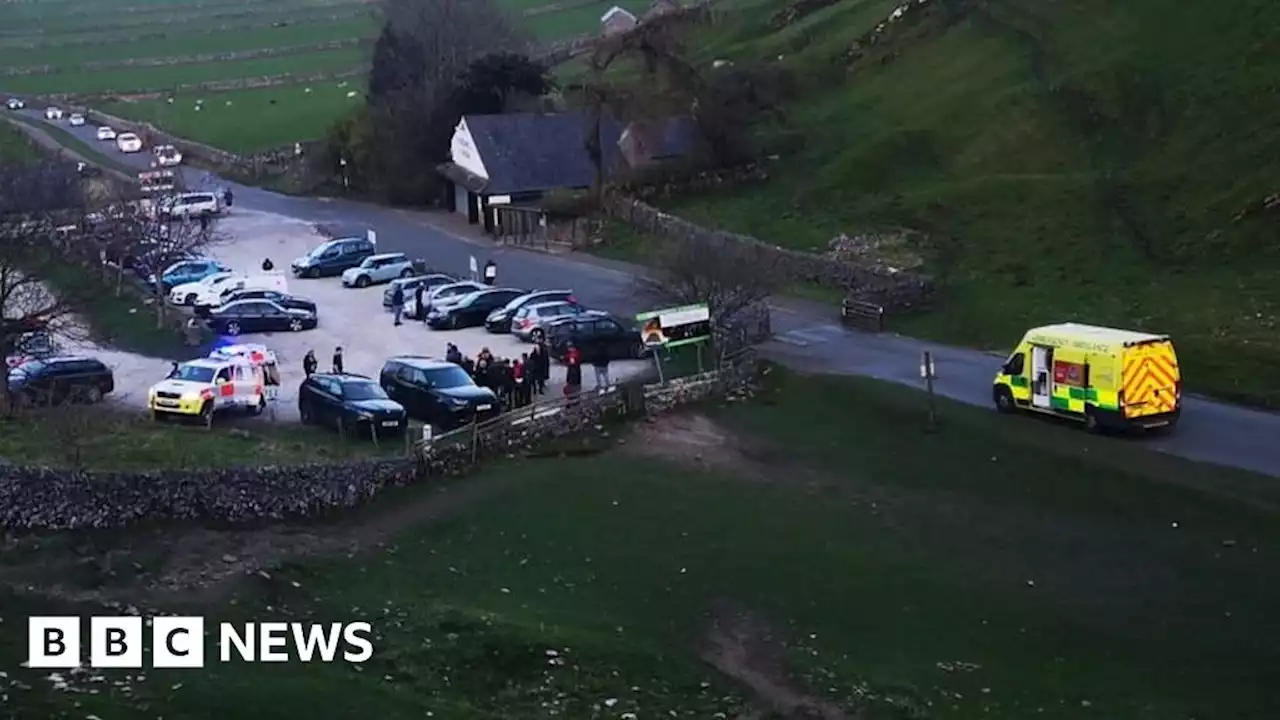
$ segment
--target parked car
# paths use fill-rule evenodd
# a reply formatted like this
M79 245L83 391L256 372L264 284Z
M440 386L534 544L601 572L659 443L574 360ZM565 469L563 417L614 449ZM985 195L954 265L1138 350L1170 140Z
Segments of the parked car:
M47 120L61 120L63 117L63 111L59 108L55 106L49 106L44 110L44 115Z
M402 289L405 302L409 303L413 298L416 288L420 286L424 288L424 295L428 291L441 285L457 282L457 278L450 275L438 273L434 273L425 275L394 279L384 291L382 302L384 308L391 308L394 292L397 287Z
M221 212L221 205L218 195L213 193L184 193L162 199L157 205L157 209L161 216L171 219L183 219L214 216Z
M153 152L155 157L155 164L160 167L172 167L181 164L183 157L182 153L172 145L161 145L153 148Z
M512 300L525 294L524 290L512 288L499 288L481 290L463 296L458 302L434 309L430 313L427 318L427 325L433 329L454 329L483 326L485 318L494 310L503 306Z
M612 360L641 358L645 356L646 350L639 331L634 326L607 314L596 312L587 312L577 315L571 315L546 324L544 328L549 352L552 358L562 362L570 342L577 346L585 359L591 359L602 355Z
M140 137L133 133L119 133L115 139L118 150L123 153L136 153L141 151L143 147L142 141Z
M158 282L162 290L166 295L174 288L180 285L197 282L215 273L224 272L231 270L215 260L204 258L196 258L174 262L163 271L158 278L154 275L148 276L148 283L154 286Z
M193 310L197 315L206 316L215 308L234 302L244 300L267 300L287 309L295 309L307 311L318 316L318 311L316 303L309 299L292 295L280 290L254 287L247 287L242 289L233 288L224 291L215 303L204 304L197 302ZM246 285L254 283L253 279Z
M591 311L576 303L564 301L558 301L526 305L517 310L509 323L509 331L519 339L528 342L536 342L545 339L545 325L565 317L598 312Z
M318 246L306 255L293 261L291 269L295 276L310 278L339 275L347 270L358 266L367 258L375 254L375 246L365 238L342 238L328 241Z
M25 107L25 101L18 98L9 98L6 103L6 107L10 110L14 111L24 109Z
M387 360L380 373L379 382L390 398L401 404L409 415L442 430L450 430L474 421L483 421L502 411L497 397L491 390L478 386L467 372L455 364L436 359L414 356L397 356Z
M389 282L397 278L407 278L414 275L413 263L404 253L385 253L368 256L358 266L346 270L342 273L341 280L344 287L365 288L372 284Z
M517 311L526 306L543 303L554 302L577 302L572 290L542 290L527 293L512 300L502 307L492 311L485 320L485 329L493 333L505 333L510 331L512 326L511 322Z
M101 141L111 140L115 140L117 136L116 132L110 126L101 126L97 128L96 134L96 138Z
M374 432L380 434L400 434L408 428L408 417L404 407L388 397L386 391L373 379L358 374L315 374L305 379L299 388L298 401L299 414L302 423L338 428L346 435L369 439Z
M77 113L75 113L69 116L68 121L70 126L77 127L84 126L86 122L84 115Z
M56 356L28 361L8 371L8 385L11 396L19 402L29 404L58 404L70 401L77 402L97 402L114 390L114 378L111 369L95 358L76 356Z
M420 319L429 315L433 309L451 304L471 293L488 288L482 282L466 280L436 286L424 295L422 300L424 307L417 309L413 316Z
M194 306L199 301L218 296L226 290L243 286L246 278L242 273L231 271L221 271L208 275L193 283L186 283L173 287L168 294L168 301L173 304L178 305Z
M295 308L286 308L274 302L266 300L242 300L226 304L208 313L206 323L210 329L217 333L234 336L244 333L253 333L287 331L295 332L315 328L318 323L317 315L313 312Z

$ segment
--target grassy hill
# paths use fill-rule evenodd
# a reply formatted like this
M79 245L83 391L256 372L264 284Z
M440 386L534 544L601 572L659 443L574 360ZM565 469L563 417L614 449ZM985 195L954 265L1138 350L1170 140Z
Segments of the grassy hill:
M1280 26L1280 6L1269 0L1242 0L1229 8L1154 0L927 0L875 33L899 3L867 0L793 2L745 0L721 9L719 22L693 43L705 68L713 58L779 62L794 70L802 93L778 126L763 129L780 150L767 183L678 202L671 209L692 218L801 248L824 248L833 235L901 225L926 231L930 269L946 287L937 310L904 322L898 330L986 348L1007 348L1028 325L1068 319L1169 332L1178 340L1190 389L1280 405L1280 367L1270 361L1280 349L1275 327L1280 300L1280 243L1276 242L1277 213L1260 210L1263 199L1280 191L1280 55L1274 51L1274 28ZM779 19L790 6L792 22Z

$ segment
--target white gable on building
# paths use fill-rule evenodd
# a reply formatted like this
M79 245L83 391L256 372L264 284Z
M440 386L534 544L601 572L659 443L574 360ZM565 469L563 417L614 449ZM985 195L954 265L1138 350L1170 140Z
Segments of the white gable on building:
M482 179L489 179L489 176L464 117L456 127L451 140L450 154L452 162L459 167Z
M611 20L615 18L621 18L634 23L637 19L634 14L625 9L618 6L613 7L601 17L601 23L606 24Z

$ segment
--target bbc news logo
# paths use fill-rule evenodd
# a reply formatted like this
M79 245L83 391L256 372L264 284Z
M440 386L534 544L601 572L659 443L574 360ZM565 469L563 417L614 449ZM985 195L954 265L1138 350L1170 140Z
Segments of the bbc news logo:
M28 668L66 668L83 667L84 649L88 651L88 666L95 668L144 668L144 648L150 647L150 668L200 668L206 665L206 623L203 617L156 616L146 621L141 616L97 616L89 618L87 638L82 632L82 618L75 616L34 616L28 622ZM367 622L341 623L303 623L266 622L262 623L218 623L218 662L229 663L234 658L247 662L333 662L339 659L351 663L362 663L373 657L372 628Z

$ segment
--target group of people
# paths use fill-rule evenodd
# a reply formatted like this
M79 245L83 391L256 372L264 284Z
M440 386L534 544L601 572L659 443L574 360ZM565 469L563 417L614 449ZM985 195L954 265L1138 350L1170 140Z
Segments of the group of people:
M448 343L444 360L459 366L470 375L478 385L492 390L507 408L525 407L534 402L534 397L544 395L550 378L550 357L544 343L535 344L531 351L516 359L498 358L485 346L474 359L464 355L454 343Z

